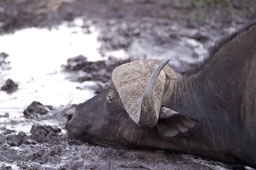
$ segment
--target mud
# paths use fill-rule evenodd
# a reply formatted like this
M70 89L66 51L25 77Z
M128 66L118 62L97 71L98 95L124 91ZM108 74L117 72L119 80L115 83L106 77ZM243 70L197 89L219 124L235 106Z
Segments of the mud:
M106 88L111 85L111 74L113 69L118 66L122 64L130 61L129 59L125 60L122 59L110 58L106 61L94 61L96 62L91 61L87 61L86 57L80 55L76 57L68 59L67 63L64 67L65 71L72 74L68 77L73 81L81 82L88 81L92 81L96 82L96 87L92 88L94 89L96 94L100 92Z
M15 92L18 88L18 84L16 83L11 79L7 79L4 84L1 88L1 90L8 92L6 93L11 93Z
M25 112L23 112L25 117L28 118L38 117L38 115L44 115L48 113L52 110L54 110L53 106L45 105L41 104L40 102L34 101L23 111Z
M9 55L3 52L1 52L0 55L0 69L4 70L8 69L8 63L7 59Z
M5 61L8 56L9 55L3 52L1 53L0 54L0 65L4 64L5 63L7 62Z
M83 55L80 51L69 56L67 62L56 65L56 70L49 66L53 59L46 58L47 66L38 68L40 72L32 67L35 62L32 58L26 59L27 51L17 58L25 60L25 64L34 69L27 72L36 73L27 79L18 78L21 75L25 77L29 74L19 74L20 70L12 72L18 66L13 59L14 54L0 50L0 85L3 86L10 75L16 76L14 80L19 86L16 92L8 94L0 92L0 169L44 169L48 170L61 169L117 169L121 170L128 169L233 169L252 169L248 167L231 165L180 153L157 150L127 150L123 148L107 148L91 144L69 139L65 129L65 123L68 118L66 112L73 105L91 98L87 93L97 93L109 85L111 72L116 66L134 59L147 58L154 58L163 59L169 57L171 66L181 74L185 74L190 68L207 58L207 49L222 36L234 31L255 17L256 5L237 1L219 6L206 6L189 1L163 0L156 1L152 0L110 0L106 1L100 0L58 0L54 1L24 0L0 1L0 30L1 36L29 27L38 28L49 28L49 31L57 29L62 30L58 27L62 22L66 22L69 28L74 28L73 33L78 35L77 26L85 35L91 35L97 32L100 45L97 49L101 58L96 60L96 53ZM65 87L60 94L70 93L69 100L57 93L53 93L62 87ZM25 37L19 44L27 43L29 37ZM89 52L92 47L87 44L83 47ZM54 58L61 57L52 52ZM15 83L11 83L10 87L15 87ZM45 49L44 51L53 51L53 49ZM53 84L47 84L54 79ZM29 51L33 49L31 44ZM54 85L61 81L56 87ZM89 44L93 44L91 39ZM58 44L53 47L57 48Z

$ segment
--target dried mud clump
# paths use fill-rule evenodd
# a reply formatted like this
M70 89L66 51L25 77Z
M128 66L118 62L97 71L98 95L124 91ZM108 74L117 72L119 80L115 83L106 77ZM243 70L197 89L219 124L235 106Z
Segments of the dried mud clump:
M62 134L61 133L61 129L59 129L59 128L46 125L33 125L30 131L31 133L31 138L40 143L45 143L55 144L60 143Z
M11 79L7 79L5 83L1 88L1 90L8 92L6 93L11 93L15 92L18 88L18 84L16 83Z
M0 55L0 65L2 65L2 64L7 62L5 61L6 59L9 55L3 52L1 52Z
M50 112L50 111L54 109L53 107L48 105L44 105L39 102L35 101L33 101L24 111L24 113L23 111L25 117L28 118L34 118L40 116L40 115L44 115Z
M3 165L0 167L1 170L12 170L12 167L5 164L1 164Z
M26 139L27 136L25 132L20 132L16 135L17 134L12 134L7 136L6 139L7 144L9 144L11 146L19 146L24 143L25 143Z

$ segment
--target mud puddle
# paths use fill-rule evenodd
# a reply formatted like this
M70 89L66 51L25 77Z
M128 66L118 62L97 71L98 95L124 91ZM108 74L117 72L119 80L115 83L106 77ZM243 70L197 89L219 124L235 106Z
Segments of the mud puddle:
M83 22L80 18L71 23L65 23L50 30L46 28L28 28L16 31L14 34L6 34L1 36L0 41L0 50L9 57L5 57L5 63L1 64L3 67L0 74L0 85L2 88L9 78L17 84L17 90L8 93L4 89L0 91L0 113L3 117L7 112L9 116L5 119L1 118L0 122L5 122L9 120L18 120L23 119L22 111L33 101L41 100L40 102L56 107L73 103L80 103L94 95L94 91L89 89L83 90L80 89L87 86L91 87L95 85L95 83L91 81L87 81L84 83L78 83L73 81L69 81L66 74L63 71L62 65L67 64L67 59L75 56L82 55L86 56L87 60L91 62L101 60L106 60L108 56L102 56L99 52L100 43L97 41L98 33L93 26L86 28L82 28Z
M69 146L64 126L66 121L65 111L73 103L81 103L95 95L96 88L98 87L97 82L88 80L82 83L73 81L72 75L64 71L64 67L67 63L68 58L76 56L86 56L86 62L90 62L89 65L96 63L102 63L109 58L109 56L100 54L99 50L98 33L94 26L83 27L84 25L83 20L77 18L74 22L64 23L51 29L45 28L28 28L16 31L12 34L6 34L1 36L0 41L1 52L0 69L0 129L0 169L60 169L81 168L85 166L84 163L77 165L76 161L69 162L72 152L76 150L76 145L73 149L68 149ZM120 55L123 51L108 51L114 61L115 54L118 54L120 61Z

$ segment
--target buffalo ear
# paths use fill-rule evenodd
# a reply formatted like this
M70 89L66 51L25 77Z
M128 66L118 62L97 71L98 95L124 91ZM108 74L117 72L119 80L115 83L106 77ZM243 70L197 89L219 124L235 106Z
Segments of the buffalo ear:
M198 122L188 117L170 109L162 106L160 114L160 118L157 124L157 128L159 133L164 137L172 137L178 135L178 134L187 132L190 129L194 127L197 123Z

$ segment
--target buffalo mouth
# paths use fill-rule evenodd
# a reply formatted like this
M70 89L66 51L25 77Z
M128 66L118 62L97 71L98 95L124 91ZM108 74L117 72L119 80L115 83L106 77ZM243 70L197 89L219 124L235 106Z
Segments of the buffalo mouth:
M85 132L86 133L83 133L82 137L77 138L75 139L79 140L83 142L86 142L92 145L95 145L103 147L108 147L120 149L131 149L135 147L136 146L131 146L131 144L130 144L123 140L123 141L118 140L118 141L107 139L97 137L89 135Z
M71 125L70 121L67 121L66 125L65 129L66 128L68 135L68 137L73 139L77 139L79 140L83 138L85 132L86 131L82 130L87 128L82 128L79 126L73 123Z
M87 142L88 143L105 147L123 148L128 148L128 143L124 141L120 140L116 141L112 139L107 139L90 135L85 131L81 131L81 128L77 126L70 126L70 125L67 121L66 128L68 133L68 137L71 139L79 140L83 142ZM86 127L85 129L87 129Z

